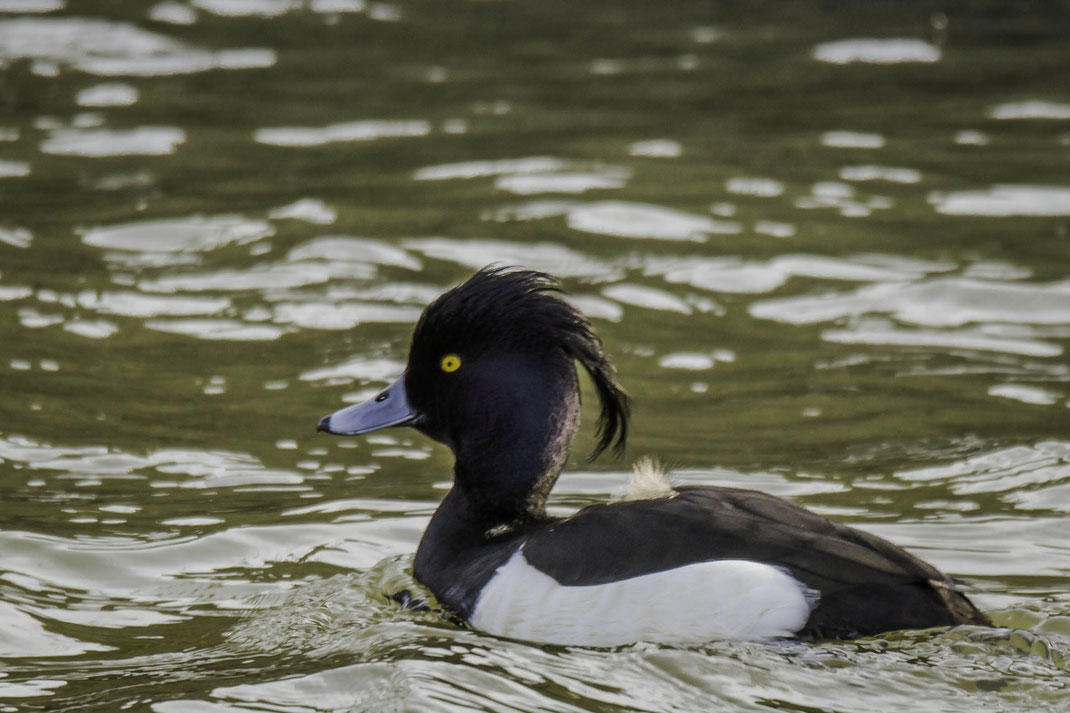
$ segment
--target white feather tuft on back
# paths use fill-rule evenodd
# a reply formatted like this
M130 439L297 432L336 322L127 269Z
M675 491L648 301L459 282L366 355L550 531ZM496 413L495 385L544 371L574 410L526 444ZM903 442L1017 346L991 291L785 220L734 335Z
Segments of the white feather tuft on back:
M619 494L614 498L615 502L638 500L650 500L675 497L676 493L671 484L666 470L654 459L650 457L643 457L634 464L625 492Z
M817 600L817 594L777 566L742 560L726 560L702 562L610 583L585 586L565 586L529 564L520 549L502 566L483 590L470 621L474 628L491 634L528 641L566 645L615 646L642 641L685 644L695 644L721 639L752 640L792 636L804 626Z

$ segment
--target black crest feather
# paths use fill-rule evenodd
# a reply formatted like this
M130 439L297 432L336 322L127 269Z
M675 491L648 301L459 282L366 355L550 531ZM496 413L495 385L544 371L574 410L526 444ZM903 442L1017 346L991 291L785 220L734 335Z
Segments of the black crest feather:
M604 351L601 340L594 332L588 319L560 296L562 291L556 279L542 272L489 265L478 271L465 282L442 294L425 309L414 331L411 353L437 354L449 349L451 343L492 346L504 344L530 353L558 349L571 359L580 363L594 382L601 408L597 429L598 444L588 460L594 460L611 445L616 455L622 454L626 442L630 400L617 381L615 368Z

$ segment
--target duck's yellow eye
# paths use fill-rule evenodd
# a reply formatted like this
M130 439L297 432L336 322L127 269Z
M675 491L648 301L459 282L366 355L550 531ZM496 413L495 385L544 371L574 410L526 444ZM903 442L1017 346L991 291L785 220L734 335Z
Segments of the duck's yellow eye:
M440 364L441 369L445 372L450 373L457 371L461 365L461 358L455 354L447 354L441 359Z

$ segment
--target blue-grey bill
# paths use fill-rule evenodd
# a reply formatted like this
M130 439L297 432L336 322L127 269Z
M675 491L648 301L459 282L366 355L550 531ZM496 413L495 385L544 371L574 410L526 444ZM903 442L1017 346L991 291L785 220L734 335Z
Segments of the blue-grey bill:
M359 435L390 427L408 424L417 420L419 414L409 405L404 385L404 374L399 379L382 391L374 399L342 409L320 419L317 430L337 435Z

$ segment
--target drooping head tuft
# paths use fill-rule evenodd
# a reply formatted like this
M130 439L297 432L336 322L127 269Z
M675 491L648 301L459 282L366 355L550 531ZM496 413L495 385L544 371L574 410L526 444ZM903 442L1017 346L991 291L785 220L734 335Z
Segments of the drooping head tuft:
M546 273L502 267L485 267L465 282L441 295L425 309L414 331L410 356L409 372L415 372L420 366L411 361L424 355L443 360L438 367L449 372L451 365L440 354L454 358L477 358L482 352L504 350L536 356L557 354L580 363L594 382L601 405L597 436L598 442L590 461L612 445L616 454L622 453L626 442L629 399L617 382L615 368L603 350L601 341L592 329L589 320L559 296L561 291L556 280Z

